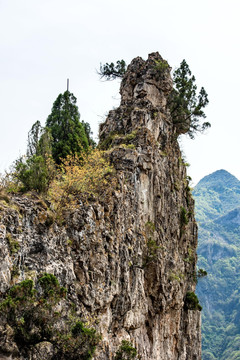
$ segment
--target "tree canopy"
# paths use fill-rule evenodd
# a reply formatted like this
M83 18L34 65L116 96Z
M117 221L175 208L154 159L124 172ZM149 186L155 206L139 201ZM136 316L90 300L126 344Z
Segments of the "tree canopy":
M54 170L54 166L53 161L51 155L52 151L51 144L52 138L49 129L42 127L40 121L36 121L28 133L28 139L27 152L26 156L22 156L15 161L15 176L22 184L22 191L35 190L41 192L46 191L53 176Z
M181 63L179 68L175 70L173 74L174 88L170 95L169 100L170 109L173 122L177 128L178 133L187 133L193 140L195 133L204 131L207 128L211 126L209 122L201 122L201 118L207 118L203 110L208 104L208 96L203 86L197 96L197 87L195 83L196 79L192 74L186 60L183 60Z
M41 156L45 159L52 154L52 138L50 130L47 128L42 127L40 121L36 121L33 125L31 129L28 133L27 155L28 158L34 156L34 155Z
M92 137L93 133L91 130L90 124L89 123L84 121L85 120L81 120L81 122L84 128L87 138L89 146L92 146L90 147L95 148L96 144L96 143L93 139Z
M58 96L53 105L51 114L47 118L45 127L42 127L40 121L34 123L28 134L28 143L26 156L22 156L16 160L14 167L15 169L14 177L22 183L21 190L26 191L33 189L39 192L47 192L50 183L56 175L56 164L59 165L69 156L81 158L81 154L89 149L89 146L95 147L95 143L91 136L92 134L89 123L80 120L80 115L76 103L76 99L74 95L67 90L65 93Z
M117 78L122 78L126 71L126 62L123 60L118 60L115 65L112 61L109 65L108 63L104 64L105 65L100 64L100 70L98 71L98 75L99 73L101 79L104 78L107 80L113 80Z
M46 121L46 127L51 130L52 140L52 154L54 161L58 164L60 164L62 159L66 158L69 155L75 154L80 155L83 150L87 151L89 144L87 135L85 131L85 125L80 122L80 116L76 102L77 100L75 96L67 90L63 94L59 94L53 105L51 114L48 117Z

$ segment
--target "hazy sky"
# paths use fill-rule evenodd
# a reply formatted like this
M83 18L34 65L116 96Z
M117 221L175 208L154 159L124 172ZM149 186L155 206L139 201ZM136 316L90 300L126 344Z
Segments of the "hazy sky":
M173 68L178 67L182 59L186 59L199 87L204 86L209 96L209 105L206 109L207 119L213 126L205 135L200 135L194 140L187 140L185 136L181 142L187 160L191 165L188 171L195 184L202 177L216 170L224 168L240 179L239 152L240 123L239 119L240 45L240 0L150 0L146 1L136 0L0 0L0 40L1 56L0 79L0 102L1 106L0 129L0 168L1 172L26 150L27 133L35 121L40 120L43 126L57 95L66 90L66 79L70 77L70 90L77 98L82 119L89 122L96 136L98 131L98 124L103 121L107 112L119 103L119 82L101 82L96 73L99 64L124 59L128 64L136 55L146 59L149 53L157 51L166 59Z

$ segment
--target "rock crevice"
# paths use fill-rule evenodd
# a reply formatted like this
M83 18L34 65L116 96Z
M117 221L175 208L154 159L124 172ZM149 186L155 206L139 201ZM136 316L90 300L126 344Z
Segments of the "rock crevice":
M13 195L10 204L1 203L0 249L0 290L2 294L12 285L28 278L35 280L40 273L53 273L68 290L70 301L75 303L79 316L92 319L92 323L102 336L102 340L95 353L95 360L113 359L122 340L128 340L135 346L142 360L201 360L200 327L200 312L196 310L188 310L184 305L187 292L194 292L195 286L197 227L194 217L194 202L191 196L185 168L177 141L174 127L167 104L167 98L172 89L171 69L158 53L152 53L146 61L138 57L131 62L121 84L121 105L115 110L110 111L107 119L100 127L100 146L108 150L109 157L116 170L118 183L108 200L99 198L79 205L74 211L67 212L62 225L48 221L47 209L36 200ZM9 349L10 334L8 340L0 336L0 353L9 358L23 359L21 352L13 341ZM7 237L7 233L20 244L16 252L11 253ZM30 351L29 359L40 360L36 347ZM17 275L13 276L13 269L18 270ZM51 350L47 358L51 359Z

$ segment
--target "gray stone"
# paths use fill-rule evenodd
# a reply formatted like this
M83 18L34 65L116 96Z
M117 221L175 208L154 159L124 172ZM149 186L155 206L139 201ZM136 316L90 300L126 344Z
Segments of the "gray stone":
M112 133L120 134L112 142L109 157L117 172L118 186L114 189L111 198L91 200L88 204L82 203L75 211L66 213L64 225L48 224L44 220L43 213L47 211L36 200L13 195L10 205L1 206L1 243L0 262L1 292L5 290L15 283L28 278L36 279L38 275L44 272L50 272L56 275L63 286L67 287L69 292L69 301L74 301L79 315L83 318L90 319L92 324L102 336L101 344L97 348L94 360L103 360L112 359L122 340L129 340L137 349L142 360L201 360L200 312L184 309L184 300L187 292L195 290L194 276L196 269L197 227L194 217L194 202L189 193L185 167L182 162L176 134L167 105L167 97L173 87L169 67L160 72L155 71L156 61L163 61L158 53L152 53L146 62L138 57L131 62L121 84L121 104L118 109L110 111L105 123L100 126L100 141L102 142ZM8 232L20 243L20 251L11 255L5 236ZM44 359L51 359L51 344L41 344L41 351L45 352ZM181 224L181 207L186 209L188 216L188 224ZM9 275L14 266L19 269L19 274L12 279ZM121 147L121 141L126 143L126 139L133 148ZM29 359L38 359L35 349Z

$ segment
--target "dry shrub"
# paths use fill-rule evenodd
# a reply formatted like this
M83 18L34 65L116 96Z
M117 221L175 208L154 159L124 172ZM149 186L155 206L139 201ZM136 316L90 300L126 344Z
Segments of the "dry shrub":
M49 190L49 194L50 200L54 205L56 211L64 208L75 207L79 199L86 201L91 197L97 197L100 195L105 195L113 188L116 183L116 179L114 177L114 170L104 152L97 149L93 149L87 154L82 154L81 157L75 156L69 156L65 159L60 167L60 170L58 175L51 184Z

